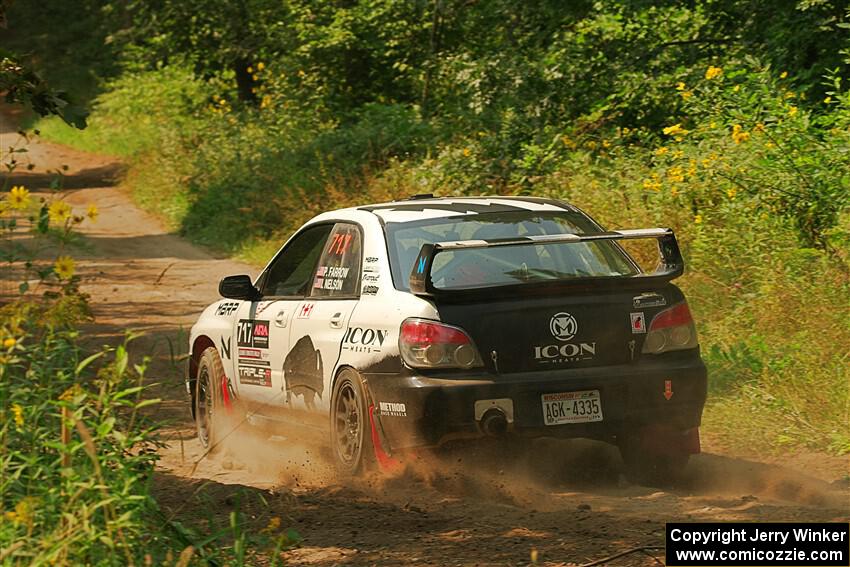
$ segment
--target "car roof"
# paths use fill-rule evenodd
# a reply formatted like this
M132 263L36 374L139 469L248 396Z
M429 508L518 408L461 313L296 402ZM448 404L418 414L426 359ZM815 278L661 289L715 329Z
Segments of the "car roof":
M384 222L405 222L428 219L504 212L522 211L537 212L577 212L576 208L559 200L537 197L503 197L499 196L463 197L434 197L430 195L418 195L406 200L357 207L356 210L372 212Z

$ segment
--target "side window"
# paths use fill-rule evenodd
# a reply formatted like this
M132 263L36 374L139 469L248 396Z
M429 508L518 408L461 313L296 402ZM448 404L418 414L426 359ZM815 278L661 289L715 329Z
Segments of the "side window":
M312 297L350 297L357 294L360 275L361 257L361 239L360 232L357 226L349 224L339 223L334 228L327 240L326 244L314 276L311 293Z
M303 297L309 294L309 286L313 279L315 267L324 247L333 225L328 224L308 228L297 235L275 259L263 276L261 291L263 296L291 297Z

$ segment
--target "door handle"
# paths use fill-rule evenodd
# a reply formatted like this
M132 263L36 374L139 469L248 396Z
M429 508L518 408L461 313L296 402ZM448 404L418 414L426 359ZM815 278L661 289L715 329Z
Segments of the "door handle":
M334 329L338 329L342 328L343 322L343 315L341 312L337 312L331 317L330 322L330 327Z
M275 317L274 320L275 325L279 327L285 328L287 324L286 310L280 310Z

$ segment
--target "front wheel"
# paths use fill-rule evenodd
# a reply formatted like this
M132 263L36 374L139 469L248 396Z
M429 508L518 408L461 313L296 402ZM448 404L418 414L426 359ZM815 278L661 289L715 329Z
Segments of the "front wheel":
M217 350L213 347L209 347L202 352L198 364L198 369L194 392L195 420L198 438L205 449L211 453L215 452L230 432L240 425L242 412L237 411L238 403L232 399L227 391L227 381L223 366Z
M338 470L345 475L355 475L364 472L370 468L374 460L374 451L371 438L371 428L365 386L359 373L352 369L344 369L337 379L334 387L331 406L331 441L335 462Z

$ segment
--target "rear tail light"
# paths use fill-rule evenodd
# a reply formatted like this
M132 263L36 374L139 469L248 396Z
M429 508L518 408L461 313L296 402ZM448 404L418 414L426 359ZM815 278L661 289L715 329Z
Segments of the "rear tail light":
M466 369L483 365L477 349L469 336L460 328L429 320L412 318L404 321L401 326L399 344L401 355L405 363L414 368L459 368Z
M696 348L698 344L694 322L686 302L681 302L655 315L650 324L647 336L642 349L642 353L657 354L670 351Z

